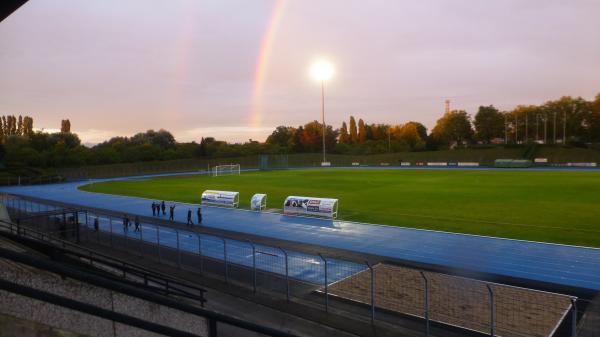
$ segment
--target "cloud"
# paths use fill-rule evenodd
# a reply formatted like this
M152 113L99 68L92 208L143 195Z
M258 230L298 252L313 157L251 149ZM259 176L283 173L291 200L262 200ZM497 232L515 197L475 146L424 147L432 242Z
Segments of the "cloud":
M121 136L113 131L107 130L89 129L86 130L78 130L74 131L80 138L83 143L87 145L92 144L97 144L116 136Z
M266 138L275 128L274 126L263 126L259 127L241 126L217 126L215 127L202 127L184 130L170 130L173 134L177 141L182 142L200 141L202 137L213 137L219 140L223 140L229 142L245 142L251 139L260 141L264 141ZM125 134L110 130L94 129L86 129L84 130L73 130L79 137L82 143L87 146L92 146L118 136L125 136L129 137L138 132L144 132L140 130L132 132L131 134ZM48 128L34 128L35 131L42 131L50 133L60 132L60 129Z
M250 139L262 141L276 128L273 126L262 126L258 127L244 126L216 126L214 127L202 127L185 130L179 133L179 137L177 137L179 141L198 141L203 137L213 137L220 140L226 140L230 142L244 142Z
M78 135L81 141L84 145L91 146L105 141L113 137L122 136L114 131L94 129L88 129L86 130L71 130ZM49 133L55 133L60 132L60 129L52 128L34 128L34 131L41 131Z
M60 132L60 129L48 128L35 128L34 126L33 131L40 131L50 133L55 133Z

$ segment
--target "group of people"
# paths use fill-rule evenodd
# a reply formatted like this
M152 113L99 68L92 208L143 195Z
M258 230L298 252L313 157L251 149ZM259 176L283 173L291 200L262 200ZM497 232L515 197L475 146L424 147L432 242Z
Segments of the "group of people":
M153 201L151 207L153 216L161 216L161 211L163 216L166 215L166 206L165 201L157 202ZM187 215L187 226L193 226L192 214L192 210L188 208ZM174 221L174 210L177 205L173 204L169 206L169 220ZM202 217L203 219L202 211L199 206L196 211L197 219L199 225L202 224Z
M124 232L128 232L129 228L131 225L131 221L128 215L127 214L123 214L123 228ZM139 216L136 215L134 218L134 227L135 225L134 231L136 232L140 231L140 221ZM96 223L95 222L94 227L96 227Z
M166 208L165 201L157 202L152 201L152 210L153 216L160 216L162 210L162 215L166 215ZM172 209L174 209L174 206L172 206Z
M164 201L160 202L152 202L152 210L153 216L161 216L162 211L162 215L166 215L166 205ZM127 233L132 223L128 214L123 214L123 231ZM137 232L141 230L140 225L140 219L138 215L135 215L133 223L134 225L134 232ZM201 207L198 207L196 211L198 225L202 225L203 216ZM188 209L187 214L187 225L191 227L194 224L192 218L192 209ZM169 220L174 221L174 210L177 205L173 204L169 206ZM94 231L99 231L99 219L97 216L94 218L93 225Z

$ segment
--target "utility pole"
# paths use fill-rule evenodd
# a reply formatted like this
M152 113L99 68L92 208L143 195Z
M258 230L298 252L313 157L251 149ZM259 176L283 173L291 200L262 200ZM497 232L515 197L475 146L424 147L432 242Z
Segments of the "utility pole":
M515 144L518 144L518 119L515 115Z
M564 110L563 123L563 145L566 145L566 126L567 118L566 109ZM575 105L573 105L572 109L572 113L574 116L575 110Z
M505 144L507 144L508 140L507 125L507 116L505 113L505 124L504 122L505 130Z
M388 127L388 152L391 152L391 127L392 126Z
M557 113L558 112L554 111L553 120L553 133L554 143L552 144L556 144L556 140L557 136L556 131L556 121Z
M535 137L537 143L539 140L539 119L540 115L538 114L536 114L536 135Z
M526 111L525 116L525 142L527 145L528 141L528 116Z
M548 118L546 115L544 118L544 144L547 144L547 122Z

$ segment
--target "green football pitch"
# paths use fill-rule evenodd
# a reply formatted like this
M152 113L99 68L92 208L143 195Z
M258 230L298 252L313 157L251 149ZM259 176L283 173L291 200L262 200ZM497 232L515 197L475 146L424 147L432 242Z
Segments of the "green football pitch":
M111 181L82 186L82 190L88 191L194 203L199 203L202 191L209 189L240 191L240 208L249 208L249 199L255 193L268 193L268 208L281 209L285 197L291 195L339 198L339 218L343 220L520 239L600 247L600 172L566 171L439 170L381 169L308 169L295 170L244 172L240 175L232 175L215 177L202 175L161 177L141 180Z

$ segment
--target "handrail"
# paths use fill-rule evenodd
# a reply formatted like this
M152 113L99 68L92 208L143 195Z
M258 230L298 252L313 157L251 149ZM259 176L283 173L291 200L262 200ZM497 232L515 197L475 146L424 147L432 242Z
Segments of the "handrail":
M93 257L93 255L88 255L70 250L65 248L54 245L47 241L44 241L44 243L51 245L52 249L58 250L62 252L66 255L75 255L76 257L89 260L91 264L103 265L121 270L125 276L128 272L131 275L144 279L144 287L151 288L155 290L160 291L168 295L172 294L186 297L200 302L202 307L206 301L204 297L205 289L196 287L191 285L182 285L181 283L173 281L156 276L151 273L143 272L128 268L119 263L109 262ZM23 233L20 233L19 236L26 236L26 240L35 240L32 235L28 235L27 231L23 229ZM201 295L196 295L179 287L183 287L198 291ZM165 288L163 289L147 285L148 281L151 282L156 283ZM45 237L51 238L49 235ZM139 283L134 284L139 285Z
M31 267L66 276L73 279L99 287L115 291L147 301L206 318L211 322L220 322L262 334L275 337L295 337L296 335L235 318L230 316L188 304L166 297L142 290L130 285L125 284L121 282L117 282L105 277L93 275L64 265L59 263L10 250L0 247L0 257L8 259L18 263L27 265Z
M87 258L94 255L110 261L114 261L122 268L128 267L130 271L137 271L148 275L152 275L157 278L161 278L165 280L166 284L170 287L178 285L184 287L200 292L202 295L207 291L204 289L196 286L187 281L168 275L162 273L158 271L151 270L131 263L93 250L47 234L28 227L24 234L34 239L41 240L45 242L52 243L54 247L55 247L65 251L67 246L85 251L89 255L81 254L81 255ZM23 225L18 225L0 219L0 226L8 229L12 232L15 228L24 227ZM59 247L47 238L60 244ZM32 236L31 233L37 234L39 237Z
M145 283L150 282L156 283L164 287L163 289L146 285L144 287L150 287L156 290L163 291L167 294L183 295L192 299L200 301L202 306L203 306L206 301L204 297L205 289L199 288L195 288L202 294L199 296L183 289L180 289L176 284L175 286L167 280L155 276L147 273L134 270L115 262L102 260L97 258L73 251L60 247L52 247L55 249L59 250L68 255L74 255L80 259L86 259L90 261L90 265L94 264L103 265L120 270L125 274L133 275L144 279ZM189 288L191 286L183 286Z
M66 297L43 291L37 289L0 279L0 289L6 291L38 300L67 308L94 316L117 322L144 330L162 334L166 334L170 336L193 337L197 337L198 335L172 328L164 325L158 324L135 317L113 311L83 302L77 301Z
M40 212L36 212L31 215L25 216L19 216L15 219L18 220L26 220L33 219L39 217L57 215L67 214L77 212L84 212L86 211L75 208L62 208L60 209Z

